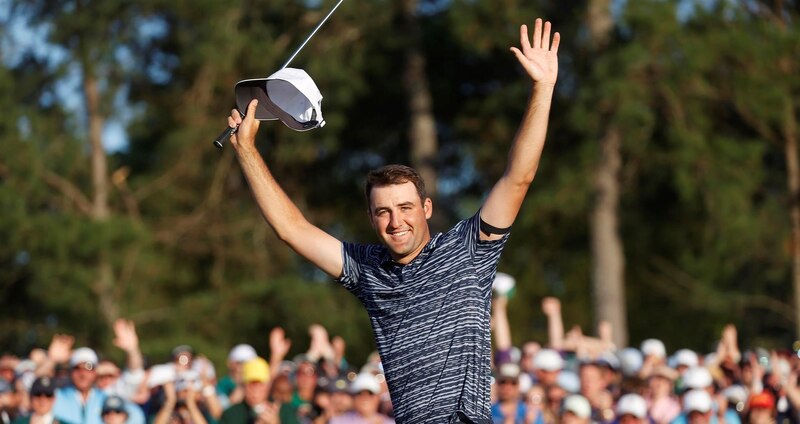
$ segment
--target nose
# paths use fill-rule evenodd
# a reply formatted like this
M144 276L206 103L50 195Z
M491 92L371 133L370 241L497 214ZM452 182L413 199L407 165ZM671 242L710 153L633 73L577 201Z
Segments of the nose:
M400 218L400 214L393 211L393 212L390 213L390 220L389 225L393 228L397 228L402 225L402 221Z

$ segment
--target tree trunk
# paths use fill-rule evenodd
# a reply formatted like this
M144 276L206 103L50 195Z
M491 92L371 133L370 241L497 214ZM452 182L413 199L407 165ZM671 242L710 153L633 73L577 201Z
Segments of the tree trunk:
M613 342L618 346L626 346L628 340L624 283L625 259L623 246L619 233L619 176L622 165L620 150L621 136L618 129L611 127L601 141L600 161L595 172L595 200L594 209L591 214L591 236L593 297L596 323L609 322L613 331Z
M619 232L619 208L620 186L619 177L622 164L621 151L621 135L618 128L611 125L605 129L605 134L600 141L600 154L594 176L595 188L594 208L591 213L592 285L595 323L598 327L601 322L610 323L613 334L613 342L620 347L628 345L628 331L626 315L625 285L624 281L625 261L623 244ZM591 39L590 45L595 54L599 54L607 44L613 25L609 0L591 0L588 5L587 22Z
M792 97L787 97L785 103L783 133L785 144L785 154L787 169L787 182L789 194L792 235L791 249L792 259L792 277L794 293L796 337L800 339L800 164L798 160L797 125L794 103Z
M110 181L108 175L107 157L102 144L102 131L105 119L100 111L100 94L97 80L91 73L88 67L84 67L84 78L83 85L86 104L87 121L89 129L88 133L91 150L91 163L93 190L93 196L91 218L95 221L100 222L108 220L110 215L109 198ZM93 285L93 289L98 297L101 313L110 329L114 322L119 316L119 310L114 294L114 280L113 269L108 257L109 252L101 252L98 258L96 279Z
M406 49L404 80L407 96L410 120L409 138L412 165L421 175L425 181L429 197L436 198L437 175L435 166L438 149L437 135L433 110L433 104L426 72L426 60L420 48L421 38L421 32L416 12L417 0L402 0L401 6L403 27L410 40Z

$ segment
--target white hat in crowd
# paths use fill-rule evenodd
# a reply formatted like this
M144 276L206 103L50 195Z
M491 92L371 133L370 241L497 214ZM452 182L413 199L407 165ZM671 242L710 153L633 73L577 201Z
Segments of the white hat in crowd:
M695 411L703 413L710 412L712 405L712 399L707 391L695 389L696 390L691 390L684 395L683 400L683 411L688 414Z
M687 389L704 389L712 385L713 379L709 370L704 367L698 367L700 366L687 369L682 376L683 387Z
M699 359L698 355L694 351L687 349L680 349L674 353L671 359L670 364L671 367L676 368L679 366L696 367L699 365Z
M647 416L647 405L645 399L641 396L637 394L626 394L619 398L616 409L617 417L621 417L625 415L632 415L637 418L642 419Z
M257 353L251 345L247 344L238 344L231 349L228 356L228 360L232 362L237 362L241 363L246 362L257 357Z
M573 394L566 397L563 402L563 409L562 407L563 413L570 412L574 414L580 418L589 418L591 414L591 407L587 399L579 394Z
M535 369L546 371L558 371L563 368L564 362L562 358L558 352L552 349L541 349L536 354L533 360L533 365Z
M643 355L638 349L631 347L627 347L617 352L619 359L621 369L624 375L631 376L637 374L643 365Z
M666 349L664 344L661 340L650 338L652 339L647 339L642 342L641 349L643 355L648 356L652 355L661 358L666 358Z
M558 375L556 379L556 384L564 390L569 393L578 393L580 390L580 378L575 372L567 370L562 370Z
M94 350L90 348L86 347L82 347L74 350L71 355L69 363L72 368L80 364L87 363L92 364L90 365L95 366L99 363L98 357Z
M380 391L380 383L376 376L370 373L360 373L353 382L351 386L351 392L355 394L359 393L363 391L368 391L374 394L378 394Z

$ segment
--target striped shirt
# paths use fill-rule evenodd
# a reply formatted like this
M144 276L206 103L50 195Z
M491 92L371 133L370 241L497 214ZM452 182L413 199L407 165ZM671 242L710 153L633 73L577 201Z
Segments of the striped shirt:
M407 265L394 263L386 246L344 243L343 252L344 268L340 283L363 303L369 315L393 404L396 423L447 423L457 410L474 419L490 419L490 357L491 349L490 326L491 287L500 255L509 234L496 241L479 241L479 213L458 223L449 232L435 234L418 256Z

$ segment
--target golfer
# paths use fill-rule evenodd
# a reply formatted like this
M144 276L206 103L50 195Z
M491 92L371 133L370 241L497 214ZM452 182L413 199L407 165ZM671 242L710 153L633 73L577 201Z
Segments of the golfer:
M398 423L490 423L490 312L491 286L501 252L537 169L545 141L549 112L558 70L557 54L560 36L556 32L551 40L551 25L536 19L532 41L524 24L520 28L520 48L510 48L531 79L533 87L521 125L511 147L505 171L475 215L458 223L447 232L431 235L427 221L433 213L433 204L417 171L403 165L389 165L370 172L367 177L366 190L369 220L381 244L355 244L340 241L309 222L278 184L254 145L260 122L253 119L257 101L251 101L243 120L236 109L227 120L230 127L240 126L230 140L262 214L281 240L302 256L333 277L363 303L370 318Z

